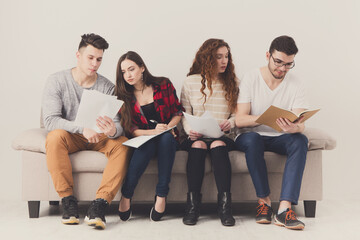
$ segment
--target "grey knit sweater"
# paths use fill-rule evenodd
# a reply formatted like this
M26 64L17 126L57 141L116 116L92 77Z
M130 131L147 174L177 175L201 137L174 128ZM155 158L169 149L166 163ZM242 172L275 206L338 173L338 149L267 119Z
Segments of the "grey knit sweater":
M82 88L74 79L71 72L71 68L63 71L50 75L45 86L43 94L42 105L43 117L45 128L49 131L57 129L63 129L71 133L78 133L82 134L83 130L83 127L77 126L74 123L82 95L84 89L92 90L96 90L102 93L112 95L114 92L114 84L106 78L99 74L95 83L91 88ZM114 120L117 132L113 138L115 138L121 135L123 131L119 120L119 116L118 114Z

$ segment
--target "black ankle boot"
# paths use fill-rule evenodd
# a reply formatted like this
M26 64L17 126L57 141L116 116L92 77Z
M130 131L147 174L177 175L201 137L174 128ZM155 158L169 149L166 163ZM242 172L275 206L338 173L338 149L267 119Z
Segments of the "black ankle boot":
M185 215L183 218L183 223L186 225L195 225L197 222L199 217L200 211L200 206L202 194L201 196L200 192L190 192L188 193L187 194L187 203L185 211Z
M234 226L235 224L235 220L232 215L231 206L231 193L229 192L223 192L218 194L218 214L221 220L221 223L225 226Z

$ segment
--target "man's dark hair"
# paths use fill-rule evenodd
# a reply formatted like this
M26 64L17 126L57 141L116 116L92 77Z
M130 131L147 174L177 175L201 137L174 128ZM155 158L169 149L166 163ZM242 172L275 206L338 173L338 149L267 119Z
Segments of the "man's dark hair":
M93 33L89 33L91 34L85 34L81 36L82 40L81 40L79 45L78 50L83 47L85 47L89 45L91 45L96 48L99 49L104 50L108 48L109 46L109 45L105 39L98 35Z
M290 36L282 35L284 36L280 36L274 39L271 44L269 49L269 53L271 54L276 50L280 52L282 52L289 56L297 54L298 50L298 49L293 38L289 37Z

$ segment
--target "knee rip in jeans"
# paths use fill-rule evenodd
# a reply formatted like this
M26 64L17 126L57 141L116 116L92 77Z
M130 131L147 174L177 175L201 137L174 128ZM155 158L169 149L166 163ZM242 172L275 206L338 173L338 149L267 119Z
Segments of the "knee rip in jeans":
M207 149L207 146L205 142L201 141L194 141L196 142L192 143L191 148L194 148Z
M217 147L226 146L226 145L223 141L217 140L213 142L212 142L210 146L210 149L216 148Z

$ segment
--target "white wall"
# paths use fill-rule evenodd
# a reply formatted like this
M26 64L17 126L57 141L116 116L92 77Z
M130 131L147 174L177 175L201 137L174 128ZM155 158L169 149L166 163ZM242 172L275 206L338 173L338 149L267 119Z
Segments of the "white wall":
M225 1L105 1L88 0L84 1L14 0L10 1L0 0L0 98L1 120L0 169L1 199L21 199L21 172L20 153L11 149L11 140L22 131L39 126L39 120L42 90L48 74L75 66L75 53L82 34L92 32L98 33L108 40L110 47L105 53L104 60L99 72L114 81L116 64L119 57L128 50L137 51L144 59L152 74L166 76L171 78L180 95L180 88L194 57L196 51L205 40L211 37L222 38L230 44L238 76L251 69L265 64L265 53L272 39L280 35L286 34L295 37L300 53L296 56L296 66L292 71L302 77L309 87L309 97L313 107L320 107L322 110L308 122L308 126L324 129L337 139L338 145L335 150L324 152L324 199L360 199L357 174L360 166L357 138L360 116L358 104L360 86L358 66L360 35L360 4L357 0L329 1L251 0Z

